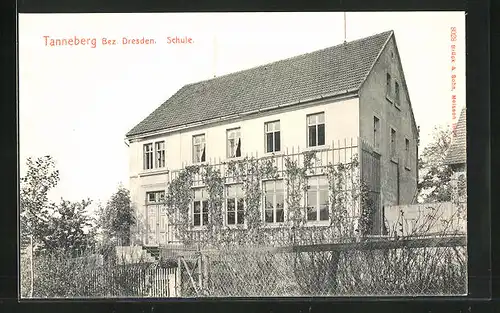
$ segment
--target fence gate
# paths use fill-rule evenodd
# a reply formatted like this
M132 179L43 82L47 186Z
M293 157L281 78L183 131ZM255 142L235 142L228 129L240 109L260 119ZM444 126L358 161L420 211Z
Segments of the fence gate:
M179 292L181 297L195 297L206 296L208 287L207 283L208 281L208 257L198 252L199 253L183 256L178 256L178 270L180 273L180 285Z
M363 141L361 141L361 178L368 188L369 198L373 208L371 212L371 219L373 222L372 234L378 235L382 233L383 220L381 207L380 186L380 155L374 151L370 145Z

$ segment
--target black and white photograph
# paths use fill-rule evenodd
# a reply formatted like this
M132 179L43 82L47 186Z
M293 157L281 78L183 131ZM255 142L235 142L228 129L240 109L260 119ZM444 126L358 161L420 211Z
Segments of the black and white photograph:
M197 13L78 14L19 14L19 249L20 299L199 298L460 296L468 294L467 252L466 47L465 12L430 12Z

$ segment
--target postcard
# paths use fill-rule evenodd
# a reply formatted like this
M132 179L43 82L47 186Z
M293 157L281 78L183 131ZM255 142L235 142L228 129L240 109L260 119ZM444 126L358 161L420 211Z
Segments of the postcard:
M20 299L89 298L291 297L432 296L467 294L467 189L466 181L465 12L322 12L313 13L239 13L19 14L20 274Z

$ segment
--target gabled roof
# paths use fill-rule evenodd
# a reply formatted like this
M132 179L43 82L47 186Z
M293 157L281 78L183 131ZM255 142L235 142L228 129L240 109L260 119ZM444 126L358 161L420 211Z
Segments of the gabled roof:
M466 107L462 111L457 123L452 140L451 145L446 156L445 160L445 164L450 165L466 164Z
M316 98L342 94L359 90L393 31L389 31L379 34L268 64L203 81L186 85L179 90L171 97L131 130L127 133L127 137L158 131L187 124L202 122L208 120L274 108L280 105L303 102Z

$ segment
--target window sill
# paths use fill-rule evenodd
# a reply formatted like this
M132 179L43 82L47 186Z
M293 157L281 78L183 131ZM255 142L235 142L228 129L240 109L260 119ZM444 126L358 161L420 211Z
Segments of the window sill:
M193 232L200 231L205 231L207 230L207 226L190 226L188 230L189 231Z
M226 230L246 230L248 228L246 224L238 224L236 225L226 225L224 226Z
M145 170L137 175L139 177L155 175L168 174L170 171L167 169L165 169L161 168L163 169L155 169Z
M232 162L230 161L236 162L244 160L244 157L242 156L238 156L240 157L228 157L221 162L223 163L227 163Z
M330 220L327 220L323 221L308 221L305 223L305 227L313 227L326 226L330 226Z
M270 228L268 229L277 228L282 228L288 226L288 224L287 222L283 222L271 223L263 222L263 228Z
M407 166L405 166L405 169L409 171L411 171L411 168Z
M390 160L392 162L396 164L398 164L399 163L397 159L395 157L391 157Z
M322 150L327 150L331 148L329 146L325 144L326 145L310 146L305 148L302 152L306 152ZM299 153L301 153L300 151Z
M199 166L208 165L208 162L206 161L202 161L204 162L193 162L189 165L186 166ZM186 167L185 165L184 169Z
M387 94L385 97L387 101L391 103L392 104L394 104L394 100L393 102L392 98L390 98Z
M268 157L281 156L285 155L284 151L277 151L273 152L266 152L264 155L264 157Z
M395 108L399 110L400 112L401 110L401 105L399 103L395 102L394 103Z

